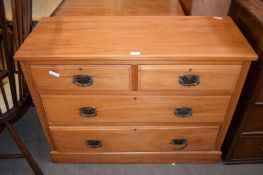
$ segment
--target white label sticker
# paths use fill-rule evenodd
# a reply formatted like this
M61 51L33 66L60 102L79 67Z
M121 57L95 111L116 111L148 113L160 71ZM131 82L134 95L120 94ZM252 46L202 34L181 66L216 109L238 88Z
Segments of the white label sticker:
M212 17L215 19L222 20L224 18L220 17Z
M56 72L52 71L49 71L49 74L56 77L60 77L60 74Z
M131 54L130 55L134 56L138 56L142 54L138 51L133 51L129 53Z

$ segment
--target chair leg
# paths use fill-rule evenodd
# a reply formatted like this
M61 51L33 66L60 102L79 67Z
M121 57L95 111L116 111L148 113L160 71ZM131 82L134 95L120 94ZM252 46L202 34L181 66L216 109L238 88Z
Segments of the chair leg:
M9 122L5 122L5 126L13 139L17 145L18 147L25 157L25 158L29 164L36 175L43 175L43 173L33 158L30 153L27 149L22 141L18 135L15 130L10 124Z
M25 158L23 154L0 154L0 159L12 159Z

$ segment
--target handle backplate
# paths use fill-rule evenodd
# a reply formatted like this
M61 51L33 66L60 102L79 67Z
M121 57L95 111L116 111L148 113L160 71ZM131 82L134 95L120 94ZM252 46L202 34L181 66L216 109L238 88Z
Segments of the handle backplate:
M98 148L102 146L102 141L100 140L86 140L86 146L92 148Z
M80 109L79 107L79 112L82 117L95 117L97 115L97 111L96 107L81 107Z
M174 138L176 139L172 139L170 143L171 144L177 146L173 149L175 150L178 151L176 150L181 150L187 147L188 146L188 142L187 139L183 138Z
M192 108L188 107L177 107L176 109L175 107L174 113L176 116L181 117L188 117L192 116Z
M195 86L199 84L200 82L199 77L198 75L190 74L186 74L188 75L183 75L179 76L179 82L181 85L190 87L191 86Z
M73 75L73 84L74 84L78 86L83 87L89 86L93 84L93 77L90 75Z

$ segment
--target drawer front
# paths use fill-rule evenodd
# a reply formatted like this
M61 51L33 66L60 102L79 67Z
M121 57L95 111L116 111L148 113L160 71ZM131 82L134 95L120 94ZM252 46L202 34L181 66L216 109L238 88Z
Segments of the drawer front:
M256 100L256 104L263 106L263 69L262 67L261 73L259 77L258 84L257 86L259 86L258 89L259 89Z
M246 121L244 125L243 126L243 130L248 131L262 131L263 129L263 105L255 105L256 104L249 106L249 107L246 113Z
M256 136L241 136L238 141L235 147L233 154L233 158L236 159L254 159L263 158L263 135L260 135Z
M241 70L241 65L140 65L138 69L139 69L138 77L139 79L139 90L220 90L233 91L235 87L237 81Z
M142 123L145 122L156 123L165 122L169 123L184 122L223 122L230 98L230 96L168 96L110 96L88 95L41 95L42 101L46 111L47 120L51 123L80 123L87 122L85 123L104 122L138 122ZM95 108L97 110L91 110Z
M38 89L43 90L85 90L83 91L92 90L130 90L131 83L130 74L130 66L126 65L84 65L86 66L78 65L31 65L31 69L33 78L36 85Z
M256 103L257 104L262 105L263 107L263 82L262 80L262 84L261 84L259 89L259 93L256 100L257 100ZM263 78L262 77L262 79L263 79Z
M50 129L57 151L62 152L147 152L178 151L182 150L187 151L214 150L217 135L219 128L217 127L150 127L132 127L93 127L89 128L85 127L51 127Z

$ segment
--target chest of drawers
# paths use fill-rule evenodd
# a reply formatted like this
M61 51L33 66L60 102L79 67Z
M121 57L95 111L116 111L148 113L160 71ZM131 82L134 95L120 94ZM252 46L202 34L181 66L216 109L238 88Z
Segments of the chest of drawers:
M215 162L219 161L221 154L221 146L230 122L251 61L256 60L257 56L229 17L220 20L209 17L157 17L91 17L87 19L73 18L46 18L41 21L24 43L14 57L20 62L41 122L49 143L51 159L55 162L117 163L156 163Z
M263 43L263 21L263 1L257 0L249 0L245 1L239 0L233 0L230 9L229 14L234 20L244 35L253 47L258 55L258 60L252 63L243 89L237 106L230 127L222 148L224 162L229 164L250 163L263 163Z

